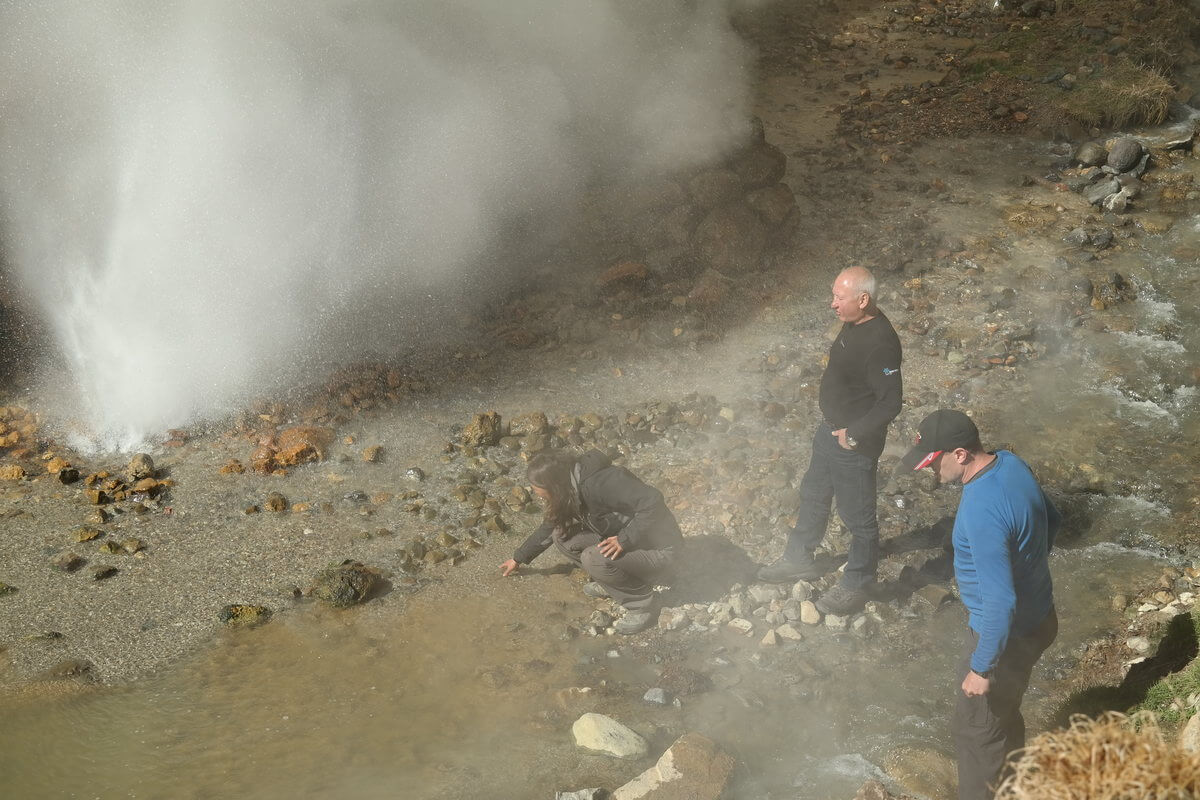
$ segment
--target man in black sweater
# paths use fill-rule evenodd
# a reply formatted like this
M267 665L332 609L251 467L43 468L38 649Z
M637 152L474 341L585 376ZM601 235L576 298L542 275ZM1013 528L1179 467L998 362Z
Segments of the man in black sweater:
M840 272L833 284L831 306L843 324L831 348L819 393L819 404L824 420L815 428L810 465L801 482L798 521L779 560L758 570L759 580L774 582L816 579L820 574L812 555L826 533L832 502L836 499L838 513L852 537L842 580L818 599L816 608L825 614L845 615L861 609L876 578L879 538L876 510L876 480L878 459L884 447L888 425L898 414L902 406L901 345L893 326L875 304L876 280L865 267L855 266Z

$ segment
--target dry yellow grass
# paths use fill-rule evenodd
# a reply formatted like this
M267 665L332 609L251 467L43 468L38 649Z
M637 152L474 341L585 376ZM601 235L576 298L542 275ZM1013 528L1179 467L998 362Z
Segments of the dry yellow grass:
M1094 720L1081 715L1073 717L1070 728L1042 733L1028 745L1015 765L1015 771L1001 786L996 796L997 800L1192 800L1200 796L1200 756L1185 751L1166 739L1152 714L1129 716L1109 711Z

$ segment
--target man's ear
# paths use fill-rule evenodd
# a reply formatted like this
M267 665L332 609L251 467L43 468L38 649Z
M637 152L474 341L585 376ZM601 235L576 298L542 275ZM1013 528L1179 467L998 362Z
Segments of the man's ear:
M959 447L961 448L955 448L952 452L953 455L957 464L962 465L966 463L971 454L969 450Z

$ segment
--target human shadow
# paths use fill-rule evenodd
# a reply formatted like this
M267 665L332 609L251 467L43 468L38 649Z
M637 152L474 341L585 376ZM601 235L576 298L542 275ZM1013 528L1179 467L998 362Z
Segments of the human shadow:
M688 603L707 603L716 601L728 594L734 585L753 582L759 565L751 559L745 551L723 536L707 534L687 537L670 587L661 597L663 605L676 606Z
M1093 717L1110 710L1125 712L1146 701L1153 687L1166 677L1183 669L1200 654L1197 628L1200 623L1189 613L1181 613L1170 621L1154 655L1132 666L1118 685L1091 686L1077 691L1068 696L1054 714L1055 725L1066 726L1074 714L1084 714Z
M880 548L879 581L873 594L874 599L884 601L893 600L906 601L914 592L930 584L948 585L953 577L953 553L951 539L954 517L948 514L930 525L917 527L882 542Z

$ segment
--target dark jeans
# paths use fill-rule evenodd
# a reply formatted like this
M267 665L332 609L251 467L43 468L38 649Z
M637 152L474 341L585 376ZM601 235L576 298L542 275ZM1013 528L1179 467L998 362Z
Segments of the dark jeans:
M610 597L628 610L649 610L654 604L653 584L669 580L675 561L674 548L626 551L614 560L602 555L597 546L602 539L597 533L578 533L564 541L554 540L560 551L608 591Z
M958 670L957 700L953 725L958 764L958 800L992 800L1010 753L1025 746L1025 725L1020 707L1033 667L1058 634L1058 620L1054 608L1028 636L1011 636L995 668L987 694L968 698L962 691L961 684L970 668L969 662L978 642L978 634L969 629L969 643Z
M876 514L877 455L868 455L841 447L828 424L823 422L817 425L813 440L811 460L800 486L800 504L797 524L789 534L783 557L794 561L812 553L825 535L833 502L836 497L837 513L852 536L842 582L846 588L861 589L875 582L879 545L879 531Z

